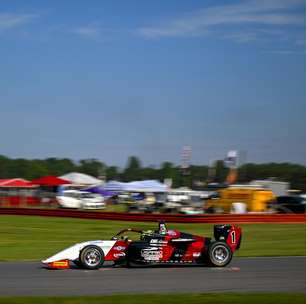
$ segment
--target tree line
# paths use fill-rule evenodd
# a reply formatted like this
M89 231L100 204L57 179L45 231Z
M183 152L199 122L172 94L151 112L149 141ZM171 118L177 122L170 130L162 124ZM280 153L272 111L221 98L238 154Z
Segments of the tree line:
M156 179L162 182L166 179L172 179L172 187L178 187L185 186L193 188L199 188L204 187L208 182L224 183L229 170L224 164L222 160L216 162L214 168L210 168L205 165L191 165L188 169L182 170L181 167L169 162L163 162L159 167L147 166L143 166L139 158L132 156L128 158L127 164L124 169L114 166L109 166L97 159L86 159L76 162L66 158L27 159L21 158L14 159L0 155L0 178L13 178L18 177L30 180L43 176L50 175L60 176L70 172L81 172L99 178L103 178L107 180L117 180L126 182L136 180ZM238 182L243 183L258 179L265 179L272 178L277 180L290 182L292 188L306 191L306 166L289 163L270 163L260 164L248 163L239 167L238 172Z

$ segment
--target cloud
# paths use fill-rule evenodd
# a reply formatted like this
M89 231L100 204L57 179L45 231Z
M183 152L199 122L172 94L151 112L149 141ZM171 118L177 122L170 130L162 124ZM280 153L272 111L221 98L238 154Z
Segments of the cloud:
M296 45L304 47L302 46L306 46L306 39L297 39L296 41Z
M254 32L236 32L238 33L234 33L227 35L225 35L224 38L227 39L232 40L239 43L248 43L254 41L256 41L260 39L258 33Z
M83 37L93 39L97 39L100 35L102 31L102 29L98 26L95 24L88 24L90 25L86 25L78 27L77 27L71 30L72 33L79 35Z
M98 22L93 22L86 25L78 26L77 26L73 28L67 28L66 30L66 34L67 32L71 34L78 35L79 37L88 39L92 40L96 42L104 42L122 38L127 36L134 35L134 31L128 29L114 28L105 27L101 26Z
M0 13L0 32L1 32L19 27L23 25L27 24L40 16L36 15L37 14L14 14Z
M269 26L296 26L305 25L306 21L305 13L298 12L299 7L306 4L306 0L254 0L252 1L244 1L237 4L217 6L191 12L179 18L165 22L156 26L143 27L138 29L138 34L143 37L148 38L177 37L184 37L196 36L210 33L218 27L225 26L235 26L243 24L247 24Z

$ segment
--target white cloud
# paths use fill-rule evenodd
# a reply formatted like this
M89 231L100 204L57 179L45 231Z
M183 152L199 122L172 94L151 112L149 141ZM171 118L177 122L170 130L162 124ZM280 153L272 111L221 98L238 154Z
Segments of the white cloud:
M224 36L225 39L229 39L239 43L248 43L254 41L256 41L260 39L258 33L254 32L236 32L238 33L234 33L227 35Z
M227 5L211 7L186 14L180 18L175 19L156 26L143 27L138 30L138 34L146 38L174 37L185 36L192 36L206 34L210 32L219 26L224 26L244 24L256 24L266 26L277 26L306 25L306 15L297 11L298 6L306 4L306 0L254 0L252 1L244 1L238 4Z
M94 24L88 24L90 25L86 25L75 28L71 30L72 33L88 38L93 39L97 39L100 35L102 30L101 29L101 28Z
M18 27L19 27L28 23L39 17L38 15L34 14L16 14L0 13L0 32Z
M100 25L96 22L93 22L86 25L78 26L71 29L71 28L66 30L66 32L75 34L83 38L90 39L92 40L101 42L102 41L106 42L105 41L124 35L129 35L134 33L129 30L123 29L119 29L104 27Z
M297 39L296 41L296 45L304 47L302 46L306 46L306 39Z

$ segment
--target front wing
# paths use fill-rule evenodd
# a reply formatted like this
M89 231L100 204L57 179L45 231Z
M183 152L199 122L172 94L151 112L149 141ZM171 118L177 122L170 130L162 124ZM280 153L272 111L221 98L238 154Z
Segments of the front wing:
M90 241L79 243L65 249L46 259L42 261L43 264L52 269L65 269L70 267L70 262L77 262L79 259L80 253L86 246L93 245L97 246L101 248L104 254L104 261L115 261L121 259L125 257L125 251L128 245L127 243L121 240L116 240L112 241L108 240L107 241L97 240L94 241Z

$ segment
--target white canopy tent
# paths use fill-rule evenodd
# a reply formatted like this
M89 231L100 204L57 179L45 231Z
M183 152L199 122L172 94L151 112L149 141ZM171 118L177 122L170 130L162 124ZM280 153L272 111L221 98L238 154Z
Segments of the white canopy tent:
M126 191L133 192L166 192L167 190L167 186L163 184L158 181L154 180L147 180L143 181L136 181L127 183L125 187Z
M143 181L136 181L124 183L124 182L111 181L105 184L103 187L104 190L115 191L137 192L166 192L167 190L167 186L155 180L147 180Z
M73 172L60 176L60 178L67 180L74 184L81 185L98 185L102 184L102 181L96 178L86 174L76 172Z

